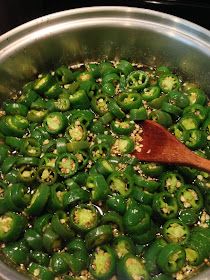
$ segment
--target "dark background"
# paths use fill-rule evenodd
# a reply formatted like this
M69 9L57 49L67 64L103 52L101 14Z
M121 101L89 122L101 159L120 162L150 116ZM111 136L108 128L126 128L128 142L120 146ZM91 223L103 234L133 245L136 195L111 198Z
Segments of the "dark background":
M185 0L168 0L166 1L156 0L106 0L102 1L98 0L0 0L0 35L7 31L19 25L35 18L55 12L69 9L82 7L93 6L100 6L104 5L109 6L128 6L146 8L164 12L186 19L205 27L210 30L210 22L209 18L210 14L210 0L203 1Z

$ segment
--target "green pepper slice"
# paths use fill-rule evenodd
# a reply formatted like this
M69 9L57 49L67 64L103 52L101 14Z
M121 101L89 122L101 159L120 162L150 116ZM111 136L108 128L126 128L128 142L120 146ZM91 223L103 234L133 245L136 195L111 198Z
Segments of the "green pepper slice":
M31 157L39 157L41 154L41 148L38 141L34 138L26 138L28 139L24 139L22 144L20 148L20 151L23 155Z
M71 94L70 94L69 98L70 102L72 108L77 109L88 109L90 104L89 98L88 97L85 91L86 90L81 89L77 91Z
M108 176L107 181L108 184L111 190L112 191L123 196L124 197L128 197L130 194L132 190L133 186L133 182L130 177L130 176L124 174L119 172L114 172Z
M53 76L50 74L45 74L43 75L34 82L33 87L34 90L41 94L43 94L52 86L54 81L53 80Z
M23 104L11 102L10 101L6 101L4 102L3 103L3 109L5 110L6 114L11 115L17 115L26 116L27 114L28 109L27 106L23 105Z
M31 262L28 267L28 271L31 275L35 277L39 277L40 280L54 280L55 276L53 272L51 271L46 267L42 265L34 263L35 262Z
M120 94L117 100L118 104L123 110L128 111L132 109L138 109L142 104L142 102L141 95L137 93L124 93Z
M86 204L80 204L72 209L70 215L70 223L74 229L80 232L86 232L94 228L98 225L99 219L99 217L98 212L94 206Z
M6 247L3 248L3 252L7 258L8 259L14 264L17 265L23 264L26 266L28 265L29 261L29 250L26 243L23 238L23 240L18 241L7 244Z
M125 75L126 76L134 70L134 69L131 63L126 60L120 60L118 64L117 63L116 67L120 72L121 73Z
M61 275L68 272L69 268L69 263L70 255L68 253L64 252L57 252L55 253L54 253L50 260L50 266L55 274L60 276Z
M137 257L130 253L128 253L122 258L121 258L117 264L117 276L121 277L119 278L121 279L130 280L141 279L148 280L150 279L148 271L146 269L142 258Z
M130 112L130 119L133 121L139 121L146 120L148 118L147 113L147 112L146 108L142 106L143 107L141 107L137 109L131 109Z
M172 243L168 244L162 248L158 256L157 261L158 265L163 272L167 274L171 274L177 272L183 267L185 263L186 255L184 248L180 245L178 244L177 244Z
M197 149L202 148L206 145L207 139L207 137L204 131L196 129L190 129L192 130L187 130L183 132L183 134L184 144L192 150L193 150Z
M161 177L160 176L161 186L162 191L166 191L170 193L174 193L184 184L184 180L183 178L178 172L174 171L168 171L164 173L163 173Z
M154 110L156 111L152 111L149 115L149 118L154 121L155 121L165 127L168 127L172 125L172 119L170 114L161 110Z
M66 153L62 154L60 154L57 159L56 162L55 167L56 165L56 170L60 176L64 177L65 178L73 176L77 171L78 167L78 161L75 155Z
M144 255L145 261L145 266L149 273L153 275L156 274L157 274L161 271L160 270L157 264L157 259L159 254L161 250L167 243L163 238L157 238L156 240L152 242L146 250Z
M57 134L61 132L65 129L66 123L66 119L62 113L58 112L52 112L47 115L44 120L44 126L49 133L52 134Z
M191 87L193 88L188 89L186 93L188 98L191 105L193 104L197 104L204 105L206 102L206 95L203 90L200 89L195 87Z
M119 259L123 257L127 254L129 253L134 254L135 252L135 246L132 240L132 239L127 236L119 236L115 238L113 242L113 247Z
M147 73L146 72L141 70L136 70L138 71L134 71L129 74L126 80L127 86L127 87L132 89L135 90L140 90L144 89L147 85L149 81L149 77Z
M188 241L190 234L188 226L183 223L178 219L169 219L163 226L163 236L168 243L175 243L184 244Z
M123 214L125 213L126 209L126 202L125 198L121 195L115 194L117 195L113 195L107 198L106 203L106 204L108 207L110 209L117 212L122 215Z
M74 231L72 229L70 224L70 220L68 216L64 211L60 210L59 209L52 217L51 223L52 227L52 228L55 232L56 233L64 240L71 240L75 235Z
M49 195L50 190L48 185L44 184L41 184L37 189L33 195L30 204L26 209L26 211L29 215L33 216L40 215L44 208L47 202Z
M111 225L101 225L89 231L85 236L85 240L87 248L90 249L108 242L112 239L113 236L112 229Z
M88 176L86 184L86 187L91 190L91 197L93 201L95 201L104 200L107 196L109 192L108 184L107 183L103 175L99 174L95 174L97 175L92 175Z
M45 248L48 253L53 253L51 252L56 251L60 249L61 249L62 243L62 241L59 235L53 230L52 225L48 225L45 229L43 233L43 240L42 238L44 248Z
M112 248L108 246L104 245L105 246L99 247L95 250L91 259L90 262L89 270L92 276L96 279L102 280L106 280L110 279L113 275L115 271L116 259L115 254Z
M176 75L169 73L164 73L166 74L162 74L159 79L159 85L161 89L164 93L167 93L171 91L178 90L180 86L180 82L178 77Z
M108 112L108 108L109 98L106 96L101 94L101 95L94 96L91 101L91 106L94 112L100 115L101 116Z
M22 165L19 169L18 174L18 178L20 182L25 183L30 183L34 181L37 177L37 167L32 165Z
M128 203L127 208L123 217L123 224L126 232L127 231L129 233L136 233L140 234L144 232L150 228L151 222L150 216L149 214L142 206L138 205L139 204L135 201L131 200Z
M119 135L130 135L134 129L135 127L134 121L128 120L120 121L122 120L115 120L111 122L111 128L113 132Z
M50 166L42 166L38 168L37 175L37 179L40 183L44 183L48 185L50 185L54 184L57 178L57 174L55 168Z
M13 212L8 212L0 216L0 240L4 242L8 242L17 240L20 236L21 234L24 230L26 225L26 221L25 217L17 214Z
M153 204L153 208L160 217L166 219L170 219L176 217L178 213L178 206L176 198L171 194L167 192L159 192L161 193L157 193L154 195Z
M86 139L87 133L85 126L78 120L74 122L76 123L69 124L71 125L67 127L66 132L65 134L67 138L71 141L78 141L78 142Z
M37 231L32 228L30 228L26 230L24 234L24 241L25 239L29 247L33 249L34 250L42 250L43 246L42 241L42 237Z
M141 94L142 99L149 102L156 98L158 98L160 95L160 87L158 86L149 86L151 87L144 88L143 92Z
M199 211L203 206L203 197L201 193L197 187L189 185L184 185L179 189L177 193L177 197L178 205L182 208L190 209L194 209L195 211Z

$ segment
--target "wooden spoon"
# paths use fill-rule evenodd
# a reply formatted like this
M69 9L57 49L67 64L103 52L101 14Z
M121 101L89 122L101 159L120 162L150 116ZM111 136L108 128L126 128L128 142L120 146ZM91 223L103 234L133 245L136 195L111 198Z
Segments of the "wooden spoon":
M207 172L210 173L210 160L208 160L198 156L179 141L166 129L157 123L153 121L149 120L145 120L141 125L143 132L142 136L143 140L141 144L144 145L143 146L140 152L135 150L133 153L139 160L144 161L171 164L181 165L198 168Z

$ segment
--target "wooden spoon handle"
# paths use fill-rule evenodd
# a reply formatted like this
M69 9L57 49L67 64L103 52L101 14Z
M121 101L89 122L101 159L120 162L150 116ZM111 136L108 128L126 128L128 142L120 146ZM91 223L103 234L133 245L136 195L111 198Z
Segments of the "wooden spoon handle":
M210 160L208 160L204 158L200 157L194 153L192 152L190 152L190 155L187 162L187 165L206 171L206 172L210 173Z

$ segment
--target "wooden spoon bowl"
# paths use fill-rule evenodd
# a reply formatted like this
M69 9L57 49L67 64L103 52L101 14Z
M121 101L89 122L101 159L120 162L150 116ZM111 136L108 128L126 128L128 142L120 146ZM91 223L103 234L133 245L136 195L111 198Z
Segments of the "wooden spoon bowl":
M141 151L134 151L133 153L138 159L142 161L163 163L181 165L198 168L207 172L210 173L210 160L205 159L197 155L189 149L172 135L169 131L159 124L153 121L149 120L145 120L141 125L143 132L142 136L143 140L141 144L143 145Z

